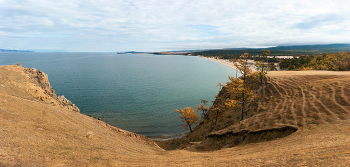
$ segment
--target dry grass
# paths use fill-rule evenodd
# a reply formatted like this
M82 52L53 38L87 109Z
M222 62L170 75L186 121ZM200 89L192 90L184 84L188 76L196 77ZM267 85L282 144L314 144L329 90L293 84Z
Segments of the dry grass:
M316 123L336 123L341 120L345 120L349 119L350 107L350 96L347 96L345 88L350 88L350 72L309 71L286 72L269 72L267 84L263 86L263 88L258 91L259 95L259 104L257 108L251 107L246 111L250 113L245 121L231 125L231 126L225 129L225 131L239 129L244 124L245 129L257 130L254 124L259 124L259 129L266 129L284 125L289 126L294 125L300 128L308 128L309 124Z
M349 104L350 98L346 90L350 85L350 72L309 71L299 71L295 72L288 71L284 72L270 72L267 83L258 90L259 98L256 105L254 104L247 107L244 121L240 121L240 110L232 111L228 110L225 117L219 119L219 123L215 126L212 121L207 121L197 126L193 133L189 133L186 137L165 143L162 143L162 148L168 149L185 148L198 151L205 150L215 150L226 147L236 146L237 144L248 143L248 141L234 142L229 134L239 133L243 130L248 131L261 131L267 129L276 129L288 126L296 127L301 130L306 129L313 125L328 124L336 124L340 121L349 119L350 108ZM194 141L207 141L201 143L194 148L188 143ZM225 91L222 91L218 96L225 99ZM285 136L285 132L280 134L275 135L277 139L279 136ZM211 136L216 136L214 140L210 140ZM166 144L178 146L164 146ZM223 144L230 141L233 143ZM242 134L241 138L245 137ZM220 140L215 139L220 138Z
M258 109L250 111L252 115L246 120L236 125L228 124L219 126L227 131L234 130L240 127L255 129L264 129L281 125L295 125L302 124L298 131L286 137L271 141L260 143L253 143L207 152L192 152L185 150L164 151L151 143L146 139L109 126L102 122L87 116L69 110L57 104L54 99L48 98L41 89L24 74L17 70L12 66L0 66L0 166L315 166L347 166L350 162L350 138L349 105L349 72L341 75L324 75L312 74L311 76L294 74L285 76L271 73L268 86L261 91L274 97L272 104L262 100L267 106L259 105ZM210 123L205 123L198 127L207 128L206 133L219 130L211 127ZM231 114L232 119L236 118L238 114ZM272 100L271 97L264 100ZM329 104L325 104L328 98Z

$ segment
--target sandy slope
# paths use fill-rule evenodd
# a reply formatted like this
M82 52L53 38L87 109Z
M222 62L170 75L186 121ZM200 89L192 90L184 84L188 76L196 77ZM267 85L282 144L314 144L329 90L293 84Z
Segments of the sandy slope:
M209 152L191 152L184 150L164 151L141 137L130 137L121 130L115 129L98 120L67 109L55 103L55 99L49 98L42 100L38 96L45 96L41 88L20 71L16 71L15 66L0 66L0 166L130 166L260 166L315 166L347 166L350 162L350 119L338 120L332 123L312 124L287 137L268 142L251 144ZM274 72L272 79L277 79L287 73L283 72ZM349 87L341 87L340 91L349 91ZM298 78L297 72L292 78ZM343 95L349 100L348 94ZM337 84L344 84L346 80Z

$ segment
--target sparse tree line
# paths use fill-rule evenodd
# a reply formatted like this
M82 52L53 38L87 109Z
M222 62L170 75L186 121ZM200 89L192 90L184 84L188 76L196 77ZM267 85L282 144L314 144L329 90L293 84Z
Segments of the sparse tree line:
M219 83L217 85L226 92L225 99L220 96L216 95L216 99L213 105L207 108L208 101L202 99L200 105L196 107L197 112L199 112L202 117L202 121L214 121L214 125L216 125L219 117L225 116L225 112L230 111L236 111L240 110L241 114L241 120L244 120L246 107L248 105L255 102L255 100L258 97L256 93L261 84L264 84L267 72L272 69L267 61L267 56L271 55L269 50L262 50L263 54L265 58L260 61L258 61L256 66L257 72L252 73L252 71L248 65L248 60L249 54L247 53L242 54L239 59L232 61L242 75L241 77L236 77L229 76L230 81L226 83L226 85ZM189 129L192 133L193 126L199 123L200 117L191 107L187 107L179 111L176 108L175 112L178 112L183 123L182 125L185 129ZM221 93L222 91L218 92Z
M306 55L301 56L297 58L286 60L281 61L279 64L281 68L289 70L319 70L340 71L349 71L350 69L350 52L346 51L346 52L331 53L312 56Z

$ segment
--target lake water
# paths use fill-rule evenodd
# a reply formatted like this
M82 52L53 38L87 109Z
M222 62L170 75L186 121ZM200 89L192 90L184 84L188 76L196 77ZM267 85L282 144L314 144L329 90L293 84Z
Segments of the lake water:
M10 65L19 62L25 67L36 68L43 71L48 74L50 82L57 95L63 95L77 106L78 106L83 114L101 117L103 121L113 126L150 137L153 136L164 136L181 134L186 132L181 125L178 113L174 113L175 109L182 109L188 106L193 108L200 104L201 99L205 99L211 102L219 91L219 87L214 87L218 82L226 83L229 75L235 76L237 72L227 67L215 62L192 56L170 55L132 54L100 53L0 53L0 65Z

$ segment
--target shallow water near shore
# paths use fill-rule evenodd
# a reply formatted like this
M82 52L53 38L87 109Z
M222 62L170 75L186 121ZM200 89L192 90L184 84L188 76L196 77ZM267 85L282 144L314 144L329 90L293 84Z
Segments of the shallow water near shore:
M49 75L49 80L57 95L63 95L79 107L82 114L91 115L95 117L101 117L103 121L113 126L143 135L148 136L166 136L178 135L187 132L182 128L178 113L173 112L176 109L182 109L188 106L193 108L198 105L202 99L208 100L210 104L220 89L214 86L220 82L225 84L228 80L228 75L236 76L236 71L218 63L192 56L170 55L130 54L102 53L0 53L0 65L10 65L19 62L25 67L36 68L43 71Z

